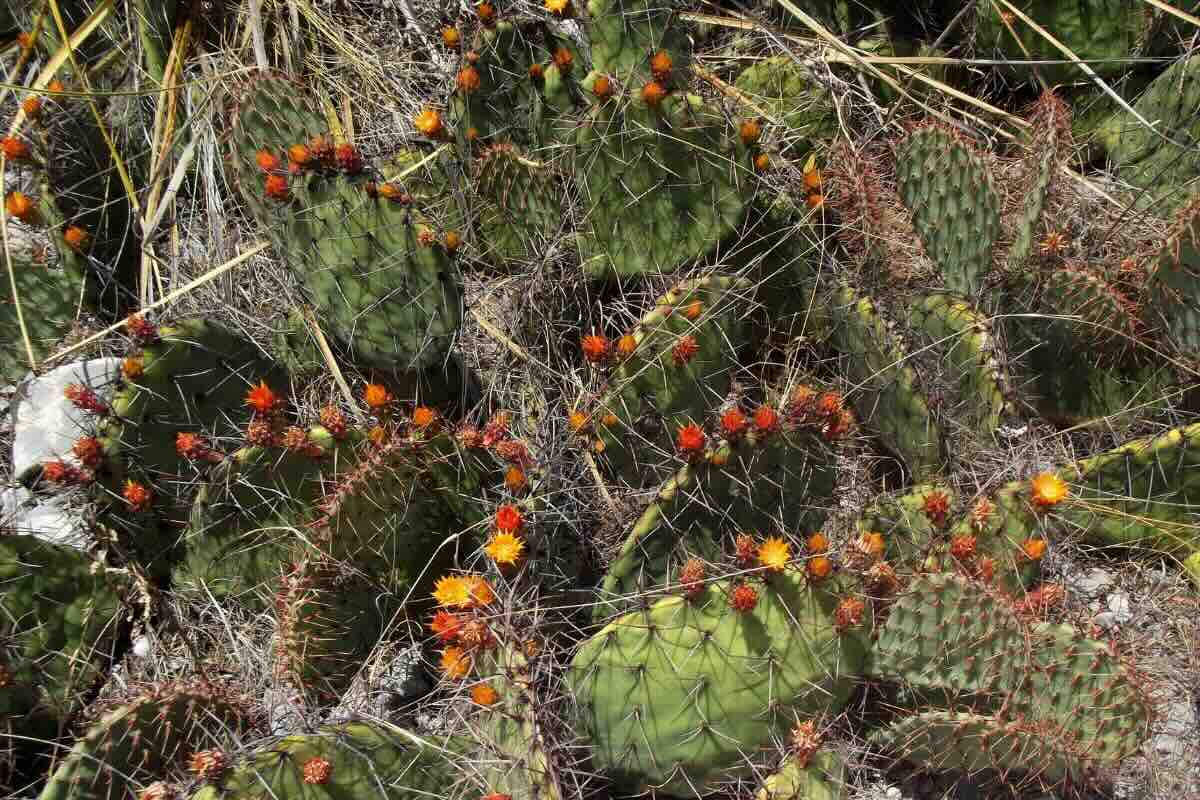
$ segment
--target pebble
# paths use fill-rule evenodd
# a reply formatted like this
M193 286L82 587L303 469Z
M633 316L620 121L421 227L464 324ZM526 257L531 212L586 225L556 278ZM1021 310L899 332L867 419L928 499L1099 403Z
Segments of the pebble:
M13 534L31 535L43 541L84 551L89 548L91 540L84 521L76 509L71 507L66 497L62 496L40 499L24 487L18 486L0 490L0 526Z
M16 479L21 480L47 460L69 457L75 440L94 427L94 417L78 409L62 395L68 385L77 383L91 386L105 401L110 398L120 373L121 358L99 358L64 365L36 378L27 378L19 385L11 406L14 430L13 451L13 466Z
M1119 624L1124 624L1132 620L1134 615L1131 600L1128 594L1122 591L1117 591L1110 594L1107 599L1107 606L1109 610L1113 615L1115 621Z
M1099 597L1115 582L1114 576L1108 571L1097 568L1090 570L1067 581L1068 588L1074 593L1089 598Z

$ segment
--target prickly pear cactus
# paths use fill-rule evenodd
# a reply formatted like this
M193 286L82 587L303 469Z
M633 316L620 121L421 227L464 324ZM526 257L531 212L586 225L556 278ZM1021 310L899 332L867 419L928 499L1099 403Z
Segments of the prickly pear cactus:
M425 797L463 798L480 795L467 789L470 783L451 777L453 766L461 757L452 741L434 740L382 722L356 721L321 728L315 732L284 737L236 762L222 778L192 794L192 800L279 800L296 797L332 800L345 797L377 796L395 800L415 800Z
M866 649L853 630L839 631L832 620L838 597L829 589L808 587L802 575L785 573L772 576L758 588L752 608L732 609L735 591L749 587L730 581L715 581L691 598L667 597L614 620L585 642L573 659L570 680L593 745L593 760L622 790L637 792L652 787L671 794L688 794L721 779L749 773L744 753L756 751L791 725L796 716L837 710L849 695L849 676L861 669Z
M222 687L204 682L181 682L152 687L129 702L110 711L90 727L52 774L38 800L116 800L127 796L131 784L147 784L168 769L183 767L184 759L190 759L190 768L204 777L215 777L220 774L223 747L227 747L233 734L248 731L251 723L246 702Z
M462 289L452 247L416 210L381 193L371 194L361 154L349 143L332 141L327 122L304 105L302 90L286 79L258 79L248 88L239 105L233 147L234 171L244 202L272 239L278 251L290 258L323 322L359 363L380 369L416 372L442 364L457 332L462 312ZM300 166L295 175L289 174L288 160Z
M108 661L116 655L116 643L125 627L123 600L131 584L127 576L107 569L73 549L44 542L31 536L13 535L0 538L0 569L2 576L0 639L5 644L0 654L0 670L5 678L0 686L0 714L4 724L20 733L26 724L33 728L24 735L54 735L54 724L66 722L82 706L85 696L102 677Z

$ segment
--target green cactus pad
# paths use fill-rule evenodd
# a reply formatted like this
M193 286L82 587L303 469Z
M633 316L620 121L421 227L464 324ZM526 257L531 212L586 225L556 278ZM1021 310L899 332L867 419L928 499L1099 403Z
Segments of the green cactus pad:
M979 292L992 263L992 249L1000 233L1000 201L983 160L968 146L946 130L928 126L913 133L899 145L896 156L897 178L900 195L913 216L913 223L928 255L940 269L946 288L952 292L970 296Z
M1009 722L993 716L963 711L931 710L915 713L871 734L870 743L886 752L893 753L929 772L960 772L972 775L989 769L1004 776L1007 784L1019 776L1024 785L1058 785L1070 775L1078 754L1065 749L1064 743L1056 739L1051 731L1042 729L1031 723Z
M831 340L844 357L845 368L852 387L848 397L853 404L864 427L878 434L883 444L897 455L918 478L936 473L941 467L944 435L930 411L927 400L918 385L916 374L906 362L906 352L885 320L880 315L873 300L844 285L834 298L835 325Z
M122 800L127 797L131 784L146 784L197 751L223 749L235 735L249 728L250 719L246 703L220 688L204 682L168 684L150 689L133 700L111 711L90 727L56 769L40 795L38 800Z
M482 202L477 226L482 258L500 268L510 263L525 264L539 261L555 233L564 223L565 214L561 202L561 190L556 186L555 177L547 166L526 158L509 145L498 145L485 150L478 159L476 183Z
M1159 253L1151 273L1149 290L1150 300L1145 305L1145 315L1152 326L1163 331L1174 347L1191 359L1200 359L1200 194L1179 213L1174 227Z
M379 644L385 626L398 606L393 596L360 575L350 575L337 563L318 555L303 559L289 574L282 577L275 601L279 632L276 647L276 671L319 702L333 702L345 691L372 651Z
M667 794L699 793L717 781L751 774L751 756L794 724L797 714L806 717L839 708L849 695L852 677L863 665L864 645L853 632L838 634L831 619L839 598L823 590L806 587L803 576L786 572L756 586L759 598L752 612L738 613L729 607L730 580L711 583L694 601L672 596L616 619L583 644L573 661L568 680L580 704L584 728L591 738L593 763L624 791L641 792L652 787Z
M902 681L916 687L958 693L1005 693L1014 689L1024 674L1026 638L1024 629L1005 601L972 581L950 574L918 575L908 583L898 601L892 607L871 654L868 668L873 674Z
M752 435L737 443L721 442L716 451L726 462L720 466L710 463L684 466L658 490L657 495L637 519L606 574L594 616L601 620L640 601L646 592L665 589L671 576L688 557L695 556L711 561L720 560L722 532L745 532L767 537L792 532L807 533L823 524L833 495L835 473L833 449L808 432L779 432L764 440Z
M1179 61L1155 79L1132 106L1149 125L1122 109L1103 124L1099 134L1121 179L1140 190L1136 200L1139 208L1150 209L1164 217L1187 203L1195 191L1195 182L1200 173L1200 154L1195 146L1200 137L1200 58L1194 56Z
M292 83L277 79L256 80L240 103L234 133L234 171L243 199L270 236L277 250L291 261L329 333L349 348L354 358L366 366L401 371L418 371L442 364L458 329L462 311L462 287L457 267L436 239L437 233L410 207L381 198L372 199L365 190L366 177L322 170L304 171L289 180L290 199L277 201L264 195L264 175L256 164L255 155L261 148L285 160L287 147L330 134L321 117L303 106L303 93ZM433 239L419 242L420 233Z
M909 323L923 338L937 356L939 370L944 370L956 393L953 399L957 418L965 421L984 442L991 443L1002 419L1013 412L1008 398L1012 392L1002 361L1002 355L987 317L973 309L968 303L945 294L933 294L916 301L910 312Z
M1071 487L1071 499L1053 508L1050 512L1055 519L1067 523L1067 533L1080 532L1088 542L1100 546L1147 548L1186 560L1200 553L1200 541L1191 511L1200 498L1200 424L1170 430L1156 437L1135 440L1112 450L1078 462L1060 471ZM1195 580L1200 581L1200 572L1194 571Z
M586 27L590 44L593 69L617 79L619 83L639 87L640 83L650 79L650 57L661 49L669 54L673 62L673 73L686 72L687 66L685 60L689 50L685 32L678 26L672 24L672 12L668 5L648 0L588 0L586 4L588 16Z
M887 544L887 558L914 568L921 564L942 533L925 509L928 498L935 493L944 495L949 509L953 509L955 502L955 493L947 487L933 484L923 484L911 488L904 493L880 498L865 510L856 525L857 533L879 533L883 535ZM948 517L940 522L943 527L948 521Z
M319 458L278 447L246 447L232 454L211 471L192 503L185 544L188 554L174 572L176 586L204 585L206 592L217 598L236 598L242 603L259 606L255 592L274 583L299 540L303 518L324 495L322 482L337 465L345 471L356 462L353 442L339 443L323 428L310 429L308 440L324 452Z
M729 136L725 119L714 115L699 97L677 93L666 98L656 110L645 105L640 98L623 105L610 102L596 107L576 134L575 166L585 221L577 239L584 271L594 277L612 281L672 272L709 252L743 220L746 206L745 176L750 164L739 139Z
M0 612L0 640L5 643L0 655L0 668L6 676L0 688L0 717L20 727L22 718L35 727L41 719L64 722L78 709L103 672L124 629L123 600L129 581L124 575L108 571L75 550L43 542L31 536L11 535L0 538Z
M769 114L769 119L785 123L792 134L800 134L806 142L833 136L837 131L836 111L831 106L827 90L813 80L805 67L789 56L775 56L759 61L741 72L734 82L735 88L742 92L761 109Z
M609 377L610 390L599 400L599 410L594 414L598 438L603 444L604 460L610 469L634 485L661 478L663 465L674 468L675 437L679 428L690 423L703 424L705 417L728 394L737 360L733 347L745 339L747 295L751 290L749 282L740 279L712 276L683 282L664 295L630 333L638 343L632 356L613 355L617 362ZM696 343L696 352L685 360L674 352L688 336ZM605 414L615 414L617 422L604 423Z
M416 734L384 723L359 721L325 727L313 733L287 736L236 763L221 780L197 791L190 800L283 800L287 798L307 798L311 800L345 800L349 798L378 797L390 800L427 800L432 797L463 800L480 796L480 792L463 780L464 770L455 766L461 760L460 749L453 741L445 744L422 738ZM329 762L328 776L321 782L306 780L306 764L310 775L320 775L319 762Z
M55 269L35 263L14 246L12 254L12 274L23 317L35 358L39 364L72 328L82 298L83 278L69 268ZM31 368L22 336L8 272L0 260L0 337L6 344L0 351L0 379L9 384L20 380Z

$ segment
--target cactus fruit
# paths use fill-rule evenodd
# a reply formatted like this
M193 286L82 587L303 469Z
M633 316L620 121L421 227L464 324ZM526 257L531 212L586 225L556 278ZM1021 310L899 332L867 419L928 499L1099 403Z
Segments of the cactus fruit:
M232 736L249 730L253 721L248 711L248 702L222 687L202 681L170 683L149 688L127 703L108 712L91 726L53 773L38 800L118 800L126 797L131 784L150 783L153 778L190 757L195 764L204 764L204 772L212 772L213 756L202 762L194 757L204 752L217 753L222 751L204 749L228 743Z
M719 779L749 774L752 765L745 758L793 725L795 714L808 715L838 708L849 694L848 676L857 671L864 656L864 643L852 629L836 631L832 619L837 597L823 589L806 587L804 578L792 571L765 581L754 609L740 613L730 608L726 596L735 589L731 580L709 583L698 598L667 597L615 619L585 642L573 658L569 680L582 710L584 727L591 738L593 763L610 776L621 790L637 792L652 788L671 794L697 792Z

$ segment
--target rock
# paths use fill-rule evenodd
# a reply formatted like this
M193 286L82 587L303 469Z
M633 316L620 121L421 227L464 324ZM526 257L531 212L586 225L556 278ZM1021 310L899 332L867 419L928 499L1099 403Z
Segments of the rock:
M31 471L47 460L70 457L72 445L84 432L91 429L93 422L91 415L78 409L63 396L66 386L77 383L89 386L105 399L109 399L120 373L121 358L99 358L61 366L37 378L28 378L19 385L11 406L14 427L13 458L14 473L18 480L24 479Z
M1119 624L1124 624L1132 620L1134 615L1131 600L1128 594L1121 591L1117 591L1110 594L1107 600L1107 604L1109 611L1113 614L1115 622Z
M1114 576L1108 571L1097 568L1075 576L1067 581L1067 586L1070 591L1086 598L1095 598L1103 594L1115 581Z
M138 658L145 658L152 652L152 645L149 637L143 635L134 640L131 647L131 651L134 656Z
M1117 627L1117 622L1115 616L1112 612L1107 611L1097 614L1092 620L1098 627L1107 630Z
M0 523L7 530L15 534L28 534L47 542L69 547L83 551L89 548L91 540L83 519L78 510L71 507L67 497L63 496L41 499L23 487L13 487L0 491Z

